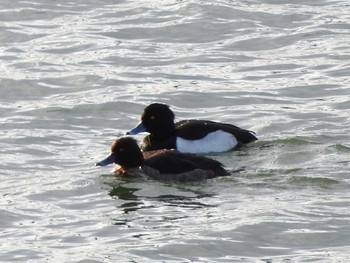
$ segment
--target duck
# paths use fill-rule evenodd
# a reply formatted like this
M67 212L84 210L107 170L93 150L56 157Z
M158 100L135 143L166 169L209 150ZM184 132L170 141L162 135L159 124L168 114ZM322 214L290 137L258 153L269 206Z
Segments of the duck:
M221 176L227 176L231 174L226 170L221 162L204 156L188 153L183 153L173 150L164 149L155 151L146 152L142 152L137 142L134 138L127 136L113 141L111 145L111 154L103 160L96 163L96 166L104 166L115 163L118 168L114 171L118 174L125 175L145 175L152 179L164 181L189 182L200 181L210 179Z
M141 116L141 122L125 134L130 135L135 135L144 132L150 133L142 140L141 147L142 151L150 151L162 149L175 149L180 152L191 153L202 153L200 154L226 152L252 142L258 140L254 132L236 126L231 124L217 122L206 120L191 119L174 122L175 116L169 105L158 103L154 103L147 106L144 110Z

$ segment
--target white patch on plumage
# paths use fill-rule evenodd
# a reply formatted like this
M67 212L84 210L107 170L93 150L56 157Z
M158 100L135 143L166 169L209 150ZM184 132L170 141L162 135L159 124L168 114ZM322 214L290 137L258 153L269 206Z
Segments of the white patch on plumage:
M238 143L236 138L232 134L219 130L208 134L208 135L203 138L198 140L187 140L177 136L176 145L177 143L177 150L181 152L194 153L203 153L218 152L222 152L227 151L235 147Z

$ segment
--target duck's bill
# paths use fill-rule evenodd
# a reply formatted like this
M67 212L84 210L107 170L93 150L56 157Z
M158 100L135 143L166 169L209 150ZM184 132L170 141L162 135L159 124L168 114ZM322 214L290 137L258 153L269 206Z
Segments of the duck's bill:
M113 164L115 159L113 152L112 154L105 159L101 161L96 163L95 165L98 166L106 166L110 164Z
M146 128L144 126L142 122L141 121L138 125L126 133L126 135L135 135L142 132L146 132Z

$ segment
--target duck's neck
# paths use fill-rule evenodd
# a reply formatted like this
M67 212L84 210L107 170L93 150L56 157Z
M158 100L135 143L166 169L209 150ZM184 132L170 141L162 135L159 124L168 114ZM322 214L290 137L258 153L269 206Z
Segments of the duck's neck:
M161 140L166 139L175 135L176 134L175 123L171 122L172 123L165 124L157 129L158 130L154 130L151 134L156 138Z
M130 156L128 156L124 162L119 164L124 171L127 171L131 169L136 169L140 167L144 164L144 159L143 154L140 149L139 151L135 152Z

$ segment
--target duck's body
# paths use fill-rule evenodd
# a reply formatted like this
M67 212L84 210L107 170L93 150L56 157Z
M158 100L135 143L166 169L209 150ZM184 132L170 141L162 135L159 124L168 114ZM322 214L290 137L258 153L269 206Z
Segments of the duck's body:
M174 114L167 105L155 103L146 107L142 115L140 124L126 134L132 135L145 131L151 133L143 139L141 146L143 151L148 151L166 148L167 149L176 149L181 152L194 153L224 152L257 140L253 132L238 127L233 125L204 120L184 120L174 123Z
M113 142L111 148L111 155L102 161L97 163L98 166L103 166L114 163L120 166L119 172L127 173L136 169L141 169L148 176L157 180L176 181L186 182L187 181L196 181L214 178L220 176L226 176L230 174L225 170L220 162L206 157L192 154L181 153L174 150L161 150L143 154L137 144L135 140L129 137L125 137Z

